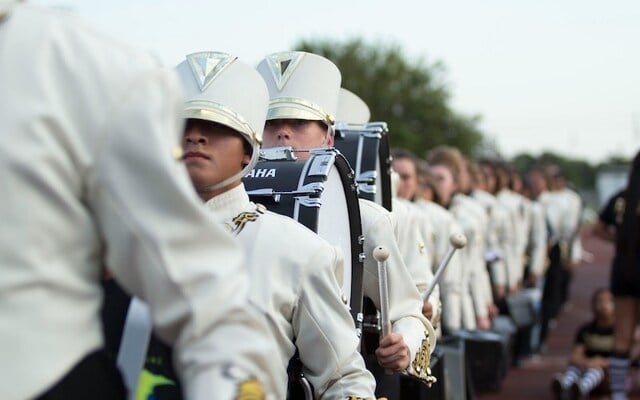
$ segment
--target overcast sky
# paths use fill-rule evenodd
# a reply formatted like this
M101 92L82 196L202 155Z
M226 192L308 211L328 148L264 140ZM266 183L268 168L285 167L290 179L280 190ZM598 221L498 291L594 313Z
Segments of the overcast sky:
M454 107L461 113L482 115L481 129L495 140L503 154L511 156L524 151L536 154L549 150L598 162L613 154L631 156L640 149L640 1L550 0L511 1L505 0L423 1L327 0L317 2L256 0L208 1L113 0L109 1L71 0L35 0L31 2L67 8L89 20L101 29L132 44L155 53L168 65L178 64L187 53L203 50L217 50L235 54L254 65L268 53L290 49L298 39L329 38L342 40L361 36L370 41L394 41L403 46L409 58L424 57L428 62L442 61L447 68L446 78L453 96Z

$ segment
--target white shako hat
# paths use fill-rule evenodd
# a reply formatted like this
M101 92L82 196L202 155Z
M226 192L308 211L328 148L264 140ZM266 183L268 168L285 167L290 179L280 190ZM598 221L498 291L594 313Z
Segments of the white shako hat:
M340 88L338 106L336 117L336 123L343 124L363 125L369 122L371 116L369 107L367 105L361 98L354 93L346 89Z
M221 187L242 176L249 172L258 160L259 152L269 101L269 95L264 81L254 68L249 65L237 60L237 57L222 52L204 51L187 55L185 60L179 64L176 68L184 93L184 101L183 118L187 118L206 120L224 125L237 131L250 145L252 149L252 160L239 174L214 187Z
M341 73L335 64L326 58L311 53L295 52L280 52L269 55L259 63L257 69L267 84L270 100L267 120L280 119L293 119L316 120L322 121L330 127L334 125L338 102L338 97L341 80Z

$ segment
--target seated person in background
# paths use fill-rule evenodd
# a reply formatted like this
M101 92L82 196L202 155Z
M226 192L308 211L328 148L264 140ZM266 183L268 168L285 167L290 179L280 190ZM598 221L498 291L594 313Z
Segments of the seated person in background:
M613 297L610 291L604 287L595 291L592 297L592 309L594 316L593 320L581 326L577 334L570 360L570 364L563 374L557 374L552 383L552 388L557 400L566 398L573 399L579 399L587 396L590 392L601 384L605 377L605 372L608 367L608 358L613 350L614 338L614 308Z

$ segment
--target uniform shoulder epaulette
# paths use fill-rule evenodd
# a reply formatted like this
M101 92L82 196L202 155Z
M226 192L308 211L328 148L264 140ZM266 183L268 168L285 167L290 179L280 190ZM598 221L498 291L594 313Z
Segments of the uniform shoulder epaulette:
M228 225L232 234L237 235L242 231L248 222L252 222L258 220L259 216L265 213L265 207L260 204L256 204L256 211L250 211L242 212L232 219Z

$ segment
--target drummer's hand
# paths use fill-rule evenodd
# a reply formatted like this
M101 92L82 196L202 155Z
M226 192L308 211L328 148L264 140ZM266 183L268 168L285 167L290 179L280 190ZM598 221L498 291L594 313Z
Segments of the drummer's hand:
M476 322L477 324L477 329L482 330L489 330L491 327L491 323L488 317L478 317Z
M423 302L422 313L426 319L427 318L430 322L433 315L433 308L432 304L428 301Z
M407 345L406 345L402 336L396 333L392 333L380 338L379 346L376 351L376 355L378 362L381 367L395 371L400 371L408 368L410 361L410 353Z
M489 318L492 319L496 318L499 314L499 310L497 306L493 303L491 303L487 306Z

